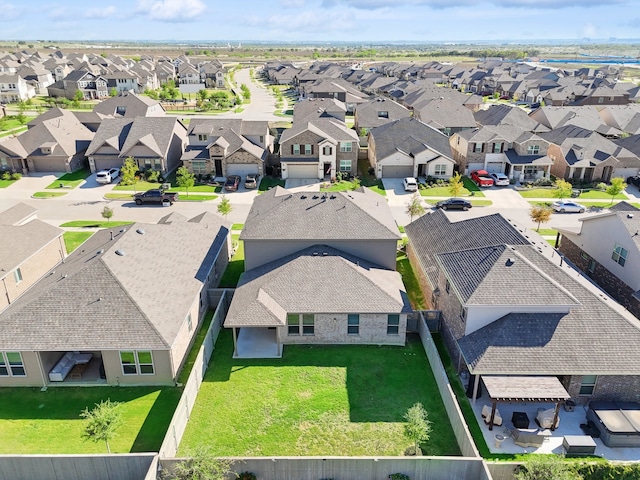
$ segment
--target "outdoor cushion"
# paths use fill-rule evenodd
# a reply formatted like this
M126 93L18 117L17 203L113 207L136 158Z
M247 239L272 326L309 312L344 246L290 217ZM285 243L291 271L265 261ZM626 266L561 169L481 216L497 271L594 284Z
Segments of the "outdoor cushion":
M484 419L486 424L489 424L490 419L491 415L491 411L492 407L488 405L484 405L482 409L482 416ZM493 424L498 426L502 425L502 418L500 413L498 409L496 408L494 415L494 419Z
M552 408L547 410L541 411L537 414L536 419L541 428L545 429L552 428L557 428L559 425L560 419L558 415L555 427L552 427L552 425L556 409Z
M547 437L543 435L539 435L536 433L523 432L515 428L512 432L512 436L516 445L523 447L540 447L543 443Z

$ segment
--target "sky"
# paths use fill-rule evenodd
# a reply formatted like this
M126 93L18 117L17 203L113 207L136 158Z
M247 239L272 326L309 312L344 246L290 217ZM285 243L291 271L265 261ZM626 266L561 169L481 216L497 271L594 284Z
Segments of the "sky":
M227 41L234 42L254 40L267 42L338 41L371 43L380 42L448 42L478 40L490 41L508 39L518 41L554 39L581 40L585 39L640 38L640 0L412 0L105 0L98 2L83 0L65 0L54 2L43 0L0 0L0 40L59 40L111 41L122 40Z

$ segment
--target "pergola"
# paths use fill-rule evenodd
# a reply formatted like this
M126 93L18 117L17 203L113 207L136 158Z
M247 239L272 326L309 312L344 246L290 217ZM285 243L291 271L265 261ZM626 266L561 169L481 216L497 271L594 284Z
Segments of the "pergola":
M555 403L555 410L551 430L555 430L555 426L557 422L560 405L571 397L557 377L547 376L481 376L492 404L492 406L489 422L489 430L493 430L493 423L498 402L528 402Z

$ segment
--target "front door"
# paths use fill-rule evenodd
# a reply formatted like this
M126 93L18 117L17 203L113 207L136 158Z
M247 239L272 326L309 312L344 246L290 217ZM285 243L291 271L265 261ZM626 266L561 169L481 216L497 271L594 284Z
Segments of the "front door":
M214 161L215 177L222 177L222 159L215 159Z
M323 169L325 178L331 178L331 163L324 163Z
M426 176L425 175L426 164L418 164L418 174L417 172L418 177Z

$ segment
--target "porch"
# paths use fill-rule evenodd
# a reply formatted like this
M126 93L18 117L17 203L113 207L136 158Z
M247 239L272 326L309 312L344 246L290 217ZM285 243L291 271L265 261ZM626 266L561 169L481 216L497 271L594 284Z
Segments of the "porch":
M277 329L274 327L240 327L242 328L233 327L234 351L233 358L282 358L282 344L278 341L277 334Z
M94 355L88 363L80 364L76 364L69 372L62 381L47 381L47 386L76 386L99 385L106 385L107 383L106 377L103 364L102 357Z

